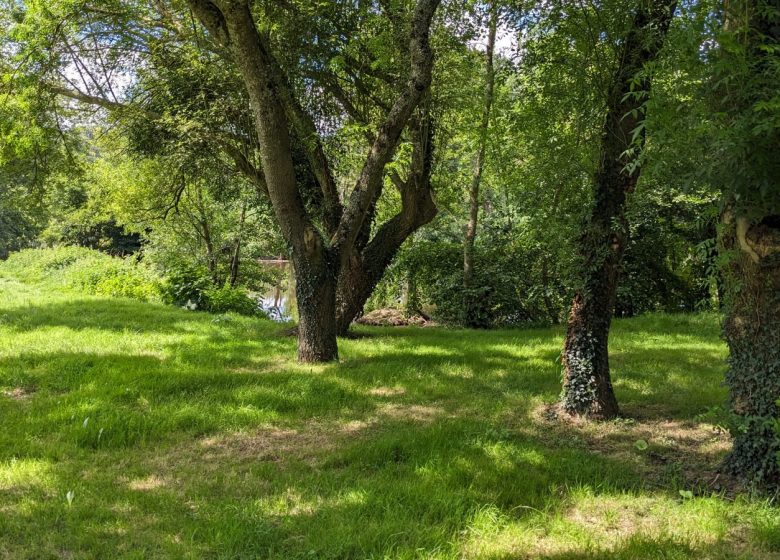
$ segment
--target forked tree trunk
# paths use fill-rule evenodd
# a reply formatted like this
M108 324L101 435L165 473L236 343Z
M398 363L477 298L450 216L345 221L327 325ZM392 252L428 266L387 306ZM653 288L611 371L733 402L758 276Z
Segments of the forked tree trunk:
M645 71L648 64L655 60L662 47L676 4L667 0L651 0L642 4L622 45L618 67L607 101L607 114L602 135L600 160L594 179L595 201L580 242L583 276L582 286L574 298L569 319L562 357L564 371L562 405L569 413L598 418L612 418L620 412L611 382L608 351L608 341L611 319L614 312L620 267L628 237L628 225L625 215L627 194L634 190L639 174L638 162L631 154L642 150L644 143L644 131L634 133L640 125L645 102L650 90L650 80Z
M353 320L359 316L366 302L371 295L403 243L411 234L434 217L437 212L432 200L428 197L429 203L418 207L420 217L410 221L399 215L383 226L363 252L353 254L347 267L343 268L338 280L336 315L337 332L341 336L346 335Z
M464 316L466 326L480 326L478 306L475 295L469 291L473 288L474 267L474 251L478 224L480 201L480 189L484 165L492 104L493 104L495 75L493 59L497 26L497 8L494 2L489 6L489 16L488 35L485 56L485 83L481 122L478 130L479 138L472 179L469 189L469 218L465 229L463 255Z
M430 179L434 141L433 124L426 106L411 128L413 150L410 174L405 182L396 174L391 172L391 177L401 194L402 209L399 213L381 226L370 241L365 238L357 240L356 247L347 264L342 267L338 280L336 311L337 332L341 337L347 334L351 324L363 310L365 304L406 239L436 216L437 209L432 196Z
M340 269L349 261L368 214L380 191L386 165L391 161L409 119L431 84L433 57L429 39L431 22L440 0L417 0L413 9L409 39L410 71L407 81L378 128L354 188L345 207L341 204L314 120L304 111L268 43L259 32L248 0L186 0L189 6L214 39L229 53L243 80L255 120L263 177L258 183L265 186L284 239L294 261L299 313L299 359L303 362L336 360L338 356L336 338L336 280ZM325 217L325 234L314 222L304 203L296 181L290 138L290 126L304 139L308 158L325 199L320 209Z
M730 350L726 380L729 390L730 409L737 416L739 427L733 431L734 446L726 462L727 470L764 486L780 490L780 428L777 424L780 414L778 403L780 396L780 215L770 215L751 223L745 218L734 219L727 215L721 238L721 249L729 259L724 271L728 312L723 331Z

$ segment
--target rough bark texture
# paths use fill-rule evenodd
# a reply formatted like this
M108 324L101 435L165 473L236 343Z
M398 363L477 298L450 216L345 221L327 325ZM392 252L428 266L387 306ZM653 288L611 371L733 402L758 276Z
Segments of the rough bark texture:
M727 214L721 237L721 252L729 258L723 274L727 290L727 315L724 325L724 335L730 350L726 380L729 390L730 409L737 417L739 427L734 432L734 447L726 462L726 470L759 484L780 491L780 436L776 423L780 417L778 402L780 398L780 215L770 215L751 223L745 218L734 219Z
M479 132L478 148L475 160L472 179L469 189L469 218L465 229L463 257L463 279L465 311L464 316L466 326L479 326L479 307L476 303L474 295L470 293L473 284L474 268L474 249L477 230L480 201L479 194L484 165L491 110L493 102L495 77L493 60L497 25L497 9L494 3L490 7L490 17L485 55L485 81L484 98Z
M416 121L412 131L413 150L411 170L407 181L392 173L392 179L401 194L402 207L400 212L380 227L372 239L364 242L359 239L356 243L359 250L354 251L349 260L342 268L338 281L337 300L337 328L339 335L346 335L351 324L361 313L365 304L405 240L418 229L432 220L437 212L430 184L431 162L433 147L433 126L426 110L424 115Z
M662 47L675 7L675 1L653 0L641 4L619 53L619 63L607 101L607 113L601 140L600 160L594 179L594 205L580 241L580 249L584 276L582 287L575 296L570 313L562 358L564 372L562 404L569 413L599 418L615 417L620 412L611 384L608 354L608 339L611 320L614 311L619 271L628 236L628 224L625 216L626 196L635 189L640 170L630 150L642 151L645 135L633 133L641 123L643 106L650 90L650 78L642 71L656 58Z
M385 168L393 156L398 145L403 129L430 86L432 77L433 57L429 39L429 32L432 19L440 0L418 0L414 10L410 33L409 50L411 62L411 71L404 90L391 107L370 148L356 185L350 197L333 240L335 245L351 249L341 253L342 263L346 263L351 256L351 251L355 241L363 230L363 224L375 204L377 193L381 188Z
M293 259L293 266L295 273L295 286L299 317L298 330L298 359L303 362L324 362L334 360L338 355L335 315L336 267L333 262L320 266L316 264L312 267L310 262L302 259Z

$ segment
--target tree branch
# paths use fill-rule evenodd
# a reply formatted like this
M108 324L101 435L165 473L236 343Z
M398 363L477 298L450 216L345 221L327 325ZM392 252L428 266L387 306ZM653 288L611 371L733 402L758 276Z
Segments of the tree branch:
M417 0L412 21L409 45L411 65L409 78L405 89L396 100L379 129L340 223L332 244L340 249L342 262L346 261L377 191L381 186L385 167L392 157L397 147L402 132L413 111L430 85L432 77L433 55L429 41L431 21L441 0Z

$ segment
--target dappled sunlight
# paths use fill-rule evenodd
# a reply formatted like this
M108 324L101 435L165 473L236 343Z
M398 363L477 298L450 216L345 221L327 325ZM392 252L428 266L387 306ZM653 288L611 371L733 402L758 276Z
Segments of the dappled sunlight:
M461 544L461 555L466 558L583 558L604 557L637 558L630 552L639 541L653 546L661 557L680 549L689 551L699 557L729 557L733 555L748 558L770 558L771 554L751 547L747 539L749 527L739 514L732 513L727 504L715 498L698 498L686 500L659 493L643 494L594 490L591 486L570 488L559 507L542 510L531 508L508 512L489 506L479 509L470 519Z
M144 478L139 478L128 481L127 485L131 490L147 492L148 491L152 491L167 486L168 484L165 480L155 475L151 475Z
M359 328L368 337L343 340L341 362L322 366L296 363L294 338L278 335L278 327L261 320L213 316L122 301L111 317L112 302L89 302L80 317L64 296L51 296L22 327L0 322L0 335L12 343L0 350L0 412L10 425L1 435L0 495L4 496L2 530L18 537L28 532L33 519L64 519L94 551L163 550L165 556L201 556L218 549L228 555L294 557L329 542L334 557L366 557L380 550L394 557L460 558L586 557L600 551L628 555L636 544L689 552L723 550L734 531L724 529L722 500L708 493L734 489L711 470L729 446L728 437L694 417L721 400L718 333L703 339L703 354L688 348L698 338L687 336L677 348L672 332L648 343L633 322L620 321L614 331L616 387L629 419L601 424L563 422L544 413L560 391L560 328L469 333L452 329ZM750 531L751 502L735 508L733 523L747 547L754 547ZM55 533L46 536L40 550L59 551L67 540ZM694 490L690 500L678 496L681 488ZM636 440L645 439L648 449L637 450Z

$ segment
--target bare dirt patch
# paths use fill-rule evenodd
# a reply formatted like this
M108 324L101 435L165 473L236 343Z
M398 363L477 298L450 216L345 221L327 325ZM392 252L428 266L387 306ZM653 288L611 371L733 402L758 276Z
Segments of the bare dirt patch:
M18 401L23 401L27 400L31 398L35 391L27 389L21 387L17 387L12 389L2 391L3 395L11 399Z

